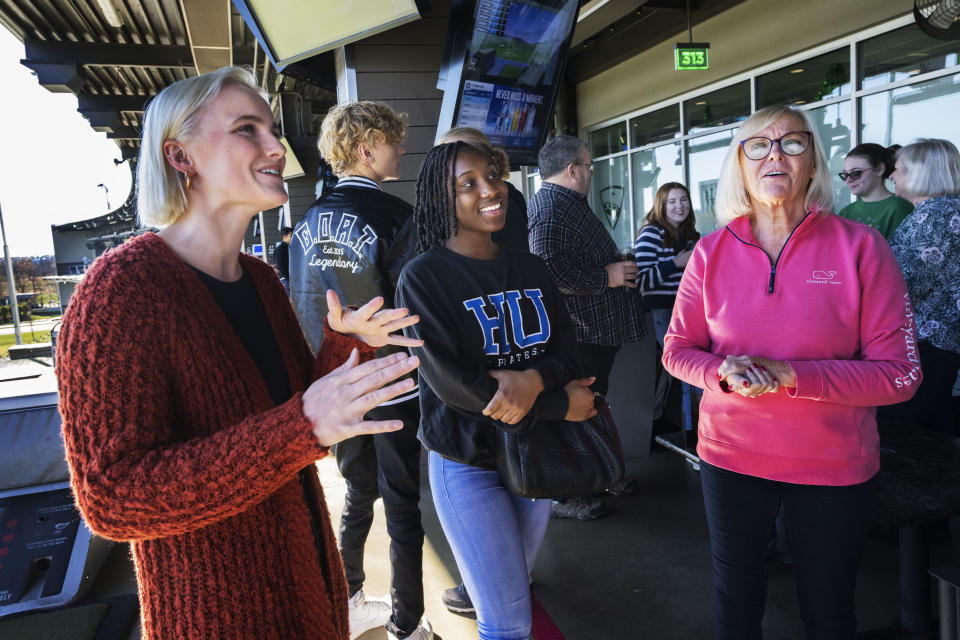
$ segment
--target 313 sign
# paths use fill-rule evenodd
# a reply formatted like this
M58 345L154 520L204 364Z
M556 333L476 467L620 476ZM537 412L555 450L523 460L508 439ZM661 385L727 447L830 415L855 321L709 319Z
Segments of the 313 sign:
M709 43L677 43L675 47L675 70L704 70L709 68L709 61L708 57Z

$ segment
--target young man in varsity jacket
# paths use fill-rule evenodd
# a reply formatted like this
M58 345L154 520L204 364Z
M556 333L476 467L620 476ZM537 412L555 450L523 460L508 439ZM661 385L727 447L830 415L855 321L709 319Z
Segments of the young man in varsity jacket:
M396 282L404 263L413 256L415 235L410 204L381 190L382 181L399 178L399 163L405 131L401 116L383 103L362 101L334 107L323 120L318 149L340 180L332 190L321 195L295 229L290 248L290 284L292 300L310 346L316 351L322 338L326 310L325 291L334 289L346 305L361 305L381 295L384 308L393 308ZM352 640L371 628L386 625L389 639L429 640L434 637L429 623L423 618L422 549L424 537L419 506L419 464L421 447L417 437L420 404L415 390L367 413L371 420L402 420L405 426L400 431L352 438L339 444L334 453L348 487L340 527L340 546L350 593L350 635ZM364 597L363 548L373 520L373 505L378 496L383 498L387 527L391 540L391 605ZM386 355L396 347L384 347L377 355Z

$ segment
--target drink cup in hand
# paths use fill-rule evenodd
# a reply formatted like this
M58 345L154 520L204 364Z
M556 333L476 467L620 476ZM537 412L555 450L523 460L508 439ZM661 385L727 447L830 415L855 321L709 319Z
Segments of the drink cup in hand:
M636 257L633 245L629 244L621 249L618 258L621 261L627 261L634 262L636 261ZM626 289L632 288L625 285L623 288ZM630 281L635 283L635 279Z

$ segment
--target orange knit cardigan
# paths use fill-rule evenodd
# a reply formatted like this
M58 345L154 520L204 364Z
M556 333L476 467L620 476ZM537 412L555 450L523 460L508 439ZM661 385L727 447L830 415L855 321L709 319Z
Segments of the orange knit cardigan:
M73 295L58 340L57 367L64 438L76 501L90 528L108 538L131 542L139 588L144 639L347 639L348 633L345 578L314 462L328 453L317 442L302 409L302 392L313 378L342 363L355 345L369 358L374 351L331 331L314 361L283 289L269 265L242 255L240 259L259 292L285 362L293 397L274 407L261 374L208 291L188 265L178 258L159 236L147 233L109 252L95 262Z

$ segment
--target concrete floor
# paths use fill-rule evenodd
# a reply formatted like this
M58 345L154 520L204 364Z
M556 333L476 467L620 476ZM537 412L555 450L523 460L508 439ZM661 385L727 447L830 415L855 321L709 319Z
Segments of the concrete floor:
M612 513L599 521L584 522L552 519L534 571L534 593L567 640L601 640L631 638L664 640L713 638L710 602L710 553L698 476L678 455L664 452L628 460L628 472L640 485L635 495L606 498ZM458 582L458 572L432 506L429 488L424 480L423 517L427 536L424 552L424 578L426 615L441 640L468 640L477 636L475 620L448 612L438 600L442 590ZM860 631L880 629L896 621L899 606L897 546L895 533L872 534L865 547L857 591L857 610ZM768 597L764 625L765 637L776 640L800 640L804 634L797 607L791 566L771 563L768 568ZM382 507L379 501L367 549L365 593L375 597L387 594L389 581L388 543ZM117 544L89 598L136 592L126 546ZM345 486L331 457L318 464L334 523L338 522ZM944 527L933 529L932 567L951 560ZM386 640L386 630L374 629L363 635L361 640Z
M680 457L669 453L657 453L628 461L628 471L639 483L637 494L607 499L613 513L604 519L590 522L552 520L534 571L534 592L567 640L638 638L667 639L712 638L713 630L710 602L710 552L698 476ZM899 604L897 548L895 534L872 535L866 544L857 593L857 610L860 631L885 627L896 621ZM427 538L424 563L426 612L437 634L445 640L477 638L475 621L446 611L439 601L439 592L457 582L457 569L432 507L429 490L425 484L422 505ZM791 640L803 638L791 567L781 564L769 565L768 597L764 626L766 638ZM386 549L388 542L380 506L368 544L366 593L375 596L387 594L389 575ZM332 461L322 461L319 465L335 523L339 516L343 484ZM935 563L945 561L949 551L941 544L934 544ZM386 640L385 630L370 630L361 640Z

